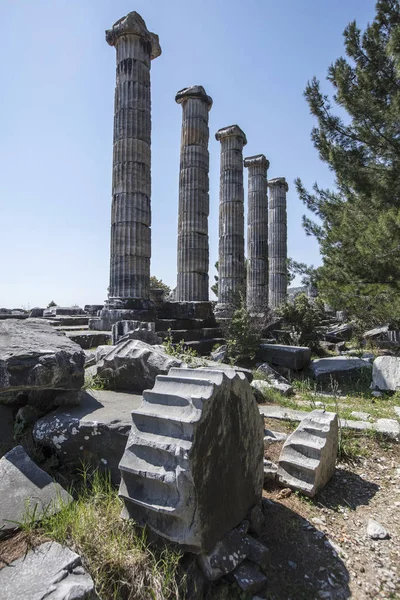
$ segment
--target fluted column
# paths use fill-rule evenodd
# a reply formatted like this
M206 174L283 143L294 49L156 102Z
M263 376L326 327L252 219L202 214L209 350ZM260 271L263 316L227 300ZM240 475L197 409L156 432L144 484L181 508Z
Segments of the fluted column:
M258 314L264 313L268 305L268 206L267 183L267 171L270 162L261 154L244 159L244 165L248 170L248 206L247 229L247 291L246 296L247 308L251 313Z
M178 92L175 99L177 103L182 104L182 123L180 165L178 231L177 270L177 285L175 296L176 301L208 301L209 295L209 280L208 276L209 264L209 248L208 227L209 205L209 155L208 148L209 132L208 121L209 111L212 105L212 99L206 93L202 86L192 86Z
M158 36L148 31L145 22L138 13L132 12L116 22L110 30L106 31L106 42L116 48L116 74L113 163L111 235L109 300L120 299L124 300L139 299L148 300L150 283L151 233L151 128L150 67L152 60L161 54Z
M286 301L287 293L287 219L286 194L289 188L285 178L276 178L268 181L269 193L269 231L268 235L269 261L269 306L273 309Z
M229 317L232 313L232 307L244 285L244 200L243 177L243 148L247 141L245 134L236 124L219 130L216 134L216 139L221 142L220 185L219 214L219 270L217 316L222 317Z

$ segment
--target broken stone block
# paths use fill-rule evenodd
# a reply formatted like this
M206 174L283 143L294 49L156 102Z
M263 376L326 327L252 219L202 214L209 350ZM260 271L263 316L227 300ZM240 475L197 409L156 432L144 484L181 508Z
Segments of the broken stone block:
M383 419L378 419L374 425L375 429L379 432L395 441L400 441L400 425L398 421L394 419L387 419L381 418Z
M232 573L232 575L238 586L246 593L257 593L267 584L267 577L260 571L256 569L250 561L245 561L238 566Z
M279 432L275 432L271 430L266 429L264 432L264 448L267 449L271 444L278 443L287 439L287 434Z
M301 370L309 364L311 356L311 352L310 348L275 344L261 344L258 351L257 355L259 359L270 364L273 364L281 366L294 370Z
M371 414L366 412L358 411L352 411L350 415L351 418L358 420L365 421L369 421L371 417Z
M236 526L245 518L250 508L261 501L263 477L263 424L250 386L244 374L232 370L174 369L166 376L158 376L154 388L143 392L143 404L132 412L132 428L120 467L122 480L119 492L125 503L125 516L131 516L140 524L145 524L162 536L197 554L207 553Z
M162 340L155 332L155 322L147 322L128 320L122 320L124 321L119 321L112 326L112 342L114 346L124 341L131 339L135 339L140 340L150 345L157 345L161 344Z
M264 475L264 483L268 482L270 483L275 481L277 476L278 466L274 463L271 461L264 459L263 463Z
M273 382L261 380L253 380L251 384L252 387L256 396L260 393L264 402L268 395L269 391L273 390L280 393L281 395L286 396L293 394L293 387L288 384L281 383L277 382Z
M198 558L198 563L204 574L209 581L214 581L231 572L248 556L250 550L249 543L246 538L241 535L237 529L234 529L219 542L215 546L212 551L206 554L201 554Z
M17 446L0 458L0 536L18 528L18 523L22 522L29 514L29 518L39 521L43 515L50 515L56 513L66 504L72 501L72 497L58 484L53 481L51 477L36 465L28 456L22 446Z
M55 542L45 542L14 561L0 570L0 600L41 600L45 598L52 598L60 600L99 600L95 590L94 581L81 565L81 558L77 554Z
M52 392L56 395L63 391L80 389L84 381L84 365L85 357L83 351L73 342L46 323L38 319L16 320L0 321L0 404L14 403L19 393L18 403L21 403L22 394L27 395L24 404L28 403L28 396L31 391L35 392L40 391Z
M153 387L157 375L166 374L173 367L178 367L182 366L183 362L176 358L168 355L164 352L139 340L129 340L117 345L101 359L97 366L97 376L101 379L106 381L112 390L141 393L145 389Z
M257 506L252 507L249 512L247 518L249 525L248 531L255 534L259 535L265 522L265 518L262 509L260 505L255 505Z
M370 518L367 525L367 533L371 539L377 540L380 539L386 539L390 537L388 531L378 522L374 519Z
M118 465L124 452L131 425L131 412L140 405L142 398L138 395L106 391L89 390L81 393L81 402L79 406L59 409L38 420L35 424L33 431L33 437L40 445L50 448L56 451L61 461L79 466L83 460L100 470L110 470L112 482L119 485L120 477Z
M332 378L338 381L345 381L359 376L361 372L371 368L371 364L366 360L355 357L346 357L341 356L337 357L332 357L313 360L310 365L310 371L313 378L318 381L330 382Z
M248 559L260 566L264 568L268 565L269 561L270 553L268 548L262 543L251 536L248 535L244 538L248 545Z
M280 484L302 492L307 496L312 497L325 486L334 473L338 448L338 419L336 414L319 410L314 410L303 419L297 428L288 438L284 444L279 459L277 477Z
M394 391L400 389L400 357L388 356L380 356L375 359L373 363L372 374L372 380L373 378L372 386L376 389Z
M266 378L266 382L263 383L268 383L271 388L283 394L281 395L287 396L293 394L294 392L293 386L291 386L288 380L276 371L267 363L263 363L258 367L257 372L262 373Z

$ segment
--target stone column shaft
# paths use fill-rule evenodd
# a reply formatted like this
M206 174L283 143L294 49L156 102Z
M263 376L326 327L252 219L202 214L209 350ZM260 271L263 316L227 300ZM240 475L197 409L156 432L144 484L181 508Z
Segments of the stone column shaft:
M219 212L219 265L218 302L216 311L219 316L229 316L232 311L232 303L236 301L239 292L243 290L244 280L244 199L243 176L243 148L247 141L245 134L236 124L219 130L216 134L216 139L221 142L220 187Z
M269 261L269 304L272 309L276 308L281 304L286 301L287 293L287 218L286 195L289 188L285 178L276 178L268 181L269 193L269 231L268 235Z
M270 163L262 153L256 156L245 158L244 165L248 170L248 207L247 230L247 288L246 299L248 312L260 314L264 313L268 305L268 219L267 170Z
M202 86L193 86L177 92L175 101L183 106L180 161L179 202L178 225L177 274L177 285L175 299L179 301L208 301L209 294L208 290L209 286L208 272L209 268L209 248L208 227L209 205L209 155L208 148L209 132L208 121L212 100L206 93Z
M109 299L138 299L149 300L151 243L151 131L150 66L152 60L161 54L158 36L148 31L145 22L135 11L116 22L106 33L106 41L116 48L116 75L113 162L110 273Z

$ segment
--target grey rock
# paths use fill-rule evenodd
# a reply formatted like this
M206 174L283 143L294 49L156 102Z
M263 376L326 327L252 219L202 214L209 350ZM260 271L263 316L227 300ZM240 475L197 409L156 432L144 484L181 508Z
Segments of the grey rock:
M75 390L80 389L84 381L84 365L85 357L81 349L74 343L44 322L38 319L28 319L24 321L10 320L0 322L0 404L15 401L16 393L43 390Z
M350 415L352 418L357 419L363 421L369 421L371 417L371 414L366 412L356 411L352 411Z
M231 572L247 557L250 551L250 546L247 540L247 536L243 537L236 528L222 539L211 551L206 554L202 554L198 556L198 563L204 574L209 581L214 581Z
M323 488L335 472L335 468L338 448L338 419L336 414L318 410L314 410L305 417L297 428L288 438L284 444L280 456L277 477L280 484L300 491L309 497L313 497L319 490Z
M202 554L209 552L220 540L245 518L250 508L260 502L263 478L263 424L249 384L244 375L231 370L171 369L168 376L158 376L153 390L143 391L143 404L132 412L132 428L120 467L122 480L119 492L125 503L125 513L141 524L145 523L160 535L195 553Z
M400 406L394 406L393 408L396 415L400 420Z
M284 177L282 177L268 180L269 200L269 205L268 218L269 222L268 233L269 275L269 303L270 308L275 309L287 299L287 204L286 197L289 187Z
M82 567L79 555L55 542L45 542L0 570L0 600L42 600L46 598L57 600L98 600L93 581Z
M131 412L141 404L141 396L109 391L99 391L91 390L81 394L81 405L67 409L59 409L37 421L33 430L33 435L36 442L57 452L61 461L70 464L80 465L82 461L88 462L94 467L102 471L109 470L114 483L118 484L120 480L118 465L124 452L131 425Z
M311 362L310 371L313 378L318 381L326 381L328 382L333 378L338 381L343 381L360 376L360 372L366 369L371 369L371 365L368 361L358 358L352 357L346 358L341 356L339 357L334 357L318 359Z
M380 390L389 390L394 391L400 389L400 357L388 356L379 356L374 360L372 374L373 381L372 383L374 387Z
M257 355L259 359L268 363L282 366L294 370L301 370L309 364L311 356L311 352L310 348L306 347L291 346L274 344L261 344L258 351Z
M373 390L371 393L372 396L378 398L379 398L383 396L383 393L381 391L377 390Z
M285 395L291 395L294 391L288 380L279 373L274 369L267 363L263 363L257 367L257 372L258 372L265 376L266 380L271 384L274 385L276 389Z
M49 515L57 512L72 500L71 496L58 484L53 481L50 476L37 466L29 457L21 446L17 446L0 458L0 496L2 500L0 504L0 535L15 530L20 522L29 514L35 520L40 520L43 514Z
M268 394L269 390L272 390L278 392L284 396L288 396L294 393L293 387L290 385L279 381L275 381L253 380L251 384L252 388L258 392L264 397L268 398Z
M223 346L220 346L214 351L210 354L212 360L218 362L224 362L227 358L227 346L225 345L221 345Z
M85 369L96 364L96 353L92 351L88 350L84 350L85 356Z
M29 313L29 318L38 318L43 317L44 310L45 309L36 307L36 308L31 309Z
M275 432L268 429L264 431L264 448L267 449L271 444L278 443L287 439L287 434L279 432Z
M145 388L150 388L154 385L157 375L167 374L170 368L182 366L182 361L170 356L163 352L145 343L138 340L128 340L115 347L107 354L102 359L97 366L97 376L101 379L106 380L111 388L118 391L128 391L141 393Z
M389 537L390 537L388 532L380 523L375 520L370 518L368 521L367 528L367 533L370 538L376 540L381 539L385 539Z
M376 430L386 436L396 441L400 442L400 424L397 420L391 419L378 419L374 425Z
M247 534L244 538L248 545L248 559L263 568L267 567L269 560L270 556L270 552L268 548L263 544L259 541Z
M113 345L116 345L123 341L134 339L140 340L150 345L156 345L161 344L162 340L155 332L155 322L145 322L129 320L122 320L124 321L119 321L112 326L112 341Z
M102 345L97 347L95 353L96 359L96 363L100 362L106 355L115 349L115 346L111 345Z
M386 335L389 330L389 325L387 324L380 327L375 328L364 333L363 337L367 339L376 338L382 338L382 339L386 338Z
M267 577L260 571L255 568L250 561L245 561L238 566L232 573L234 579L239 587L246 593L255 593L260 591L267 583Z
M255 534L260 535L263 526L265 522L265 518L262 509L260 505L254 505L250 510L247 516L247 519L249 523L249 527L248 531Z
M345 323L335 327L325 334L325 340L332 342L337 342L343 340L348 340L351 338L354 328L354 326L350 323Z
M14 416L12 408L10 406L6 406L0 405L0 457L13 445L14 433Z

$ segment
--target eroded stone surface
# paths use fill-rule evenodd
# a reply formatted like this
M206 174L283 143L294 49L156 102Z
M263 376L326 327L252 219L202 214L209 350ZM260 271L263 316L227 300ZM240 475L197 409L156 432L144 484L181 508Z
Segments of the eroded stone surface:
M260 359L268 363L283 366L290 369L296 370L300 370L309 364L311 356L311 352L310 348L306 347L291 346L274 344L261 344L257 354Z
M380 356L375 359L373 363L372 375L373 379L372 387L382 390L387 390L394 391L400 389L400 357L388 356Z
M132 413L132 428L120 467L122 478L120 493L125 503L126 513L140 523L145 523L159 534L196 553L207 553L231 530L245 518L250 508L260 502L263 478L263 424L249 384L244 375L237 372L200 369L171 369L168 376L158 376L153 390L144 391L142 405Z
M26 453L22 446L17 446L0 458L0 536L18 528L17 523L21 523L28 514L35 520L40 520L43 514L49 515L59 511L65 503L69 503L72 499L70 495L46 473L35 464Z
M310 370L313 377L315 380L330 381L331 377L339 381L357 377L362 370L371 369L371 364L366 360L355 357L348 357L348 358L340 356L341 357L332 357L319 359L311 361Z
M221 540L209 553L198 556L198 564L209 581L214 581L231 572L247 557L250 551L250 544L246 538L250 536L242 536L237 529L234 529Z
M305 417L297 428L288 438L284 444L280 456L277 476L280 484L302 492L307 496L312 497L325 486L334 473L338 448L338 419L336 414L318 410L314 410Z
M37 421L33 430L34 439L40 444L56 451L61 461L78 465L83 461L88 463L101 470L110 470L113 482L118 484L120 480L118 465L124 451L131 426L131 412L141 404L141 396L137 395L107 391L99 391L91 390L81 394L81 404L75 407L59 409Z
M288 185L284 177L279 177L268 181L269 199L269 208L268 217L269 221L268 232L269 264L269 306L273 309L277 307L285 301L287 296L287 220L286 197L288 189Z
M0 600L41 600L45 598L51 600L99 600L95 590L93 581L81 565L81 558L77 554L55 542L45 542L0 570Z

